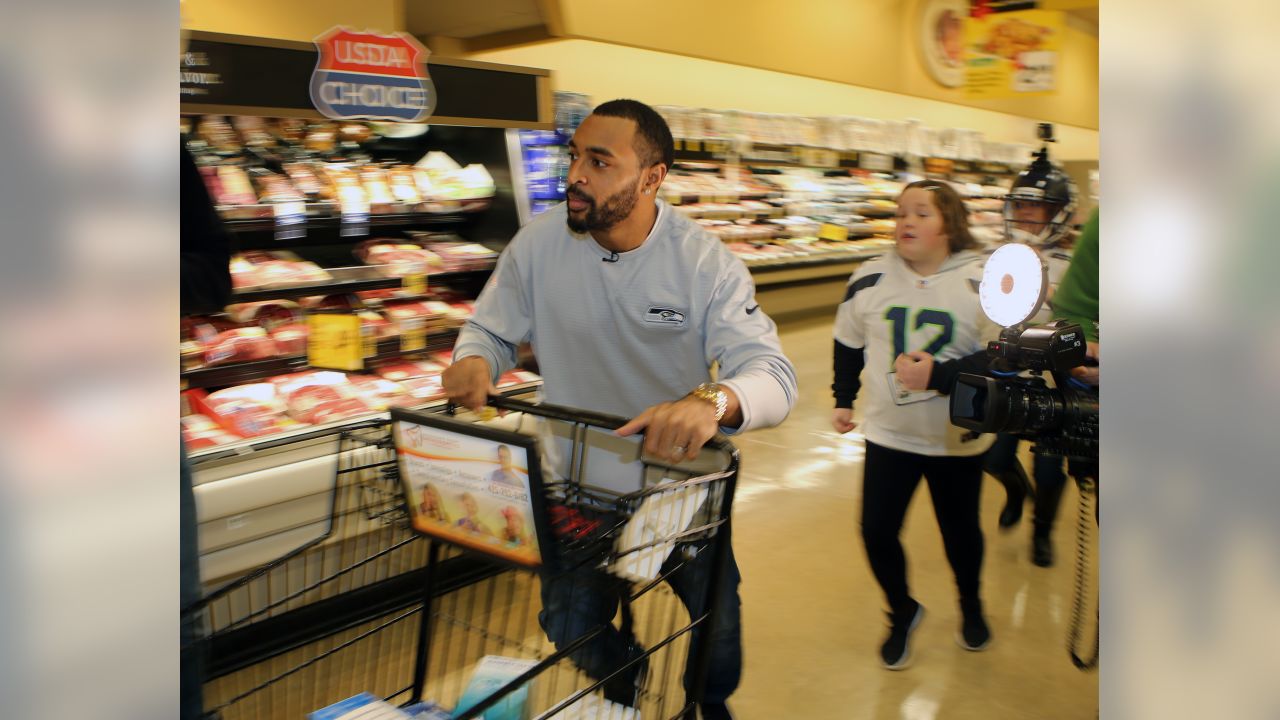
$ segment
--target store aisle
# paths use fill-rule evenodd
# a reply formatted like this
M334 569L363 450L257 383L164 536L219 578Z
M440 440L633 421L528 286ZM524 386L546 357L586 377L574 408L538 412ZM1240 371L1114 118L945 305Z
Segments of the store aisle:
M880 668L877 650L887 631L882 597L867 564L856 525L864 442L857 431L841 438L829 428L831 348L830 319L784 323L780 333L787 354L797 366L802 397L784 425L740 438L744 470L736 499L734 542L742 572L746 661L743 683L732 704L741 720L787 717L844 719L1021 718L1093 718L1097 711L1098 675L1075 670L1067 655L1064 642L1072 604L1077 494L1068 490L1054 536L1059 561L1053 569L1036 568L1029 560L1029 505L1022 523L1007 535L998 531L995 520L1003 502L1003 489L989 477L983 487L983 526L987 541L983 591L995 641L988 651L974 654L960 649L954 639L960 621L953 582L923 482L915 495L903 534L913 592L929 612L914 638L912 667L899 673Z

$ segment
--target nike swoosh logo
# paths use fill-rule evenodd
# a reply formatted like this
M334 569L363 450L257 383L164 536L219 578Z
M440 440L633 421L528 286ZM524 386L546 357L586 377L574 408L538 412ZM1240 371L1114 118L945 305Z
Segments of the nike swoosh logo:
M751 315L758 310L760 306L758 304L754 306L746 309L746 313L747 315Z

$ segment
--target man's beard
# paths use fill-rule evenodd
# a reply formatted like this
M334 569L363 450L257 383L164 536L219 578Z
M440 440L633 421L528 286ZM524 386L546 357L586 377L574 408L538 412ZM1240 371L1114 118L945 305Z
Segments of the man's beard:
M575 233L583 233L591 231L608 230L627 218L632 212L638 200L638 189L633 185L597 203L595 199L571 187L566 196L589 202L585 217L575 218L574 211L569 211L567 218L568 227Z

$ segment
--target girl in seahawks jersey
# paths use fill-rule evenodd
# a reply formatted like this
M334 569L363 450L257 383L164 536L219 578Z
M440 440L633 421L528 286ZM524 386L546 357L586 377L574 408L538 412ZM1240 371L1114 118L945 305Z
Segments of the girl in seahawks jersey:
M861 515L862 536L872 570L888 601L891 630L879 653L888 669L904 669L910 658L909 638L925 612L908 590L905 553L898 537L910 502L922 475L930 490L948 561L955 574L963 620L957 642L967 650L985 650L991 638L980 600L980 576L984 543L978 517L983 455L991 443L991 436L972 438L950 423L947 395L959 371L984 371L970 366L999 330L982 314L977 293L983 260L970 233L963 199L948 185L933 180L909 184L898 199L895 251L861 266L851 278L835 322L833 428L842 434L854 430L852 403L861 397L866 445ZM903 391L896 373L927 373L929 390L914 393Z

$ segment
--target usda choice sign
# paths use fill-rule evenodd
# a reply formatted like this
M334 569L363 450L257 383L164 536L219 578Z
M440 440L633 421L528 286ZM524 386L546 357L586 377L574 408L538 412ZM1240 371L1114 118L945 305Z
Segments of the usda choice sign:
M368 119L417 122L430 116L436 105L436 91L427 71L426 59L430 51L411 36L401 33L382 35L371 32L358 32L338 25L314 39L320 56L310 84L310 93L313 104L323 115L335 119Z

